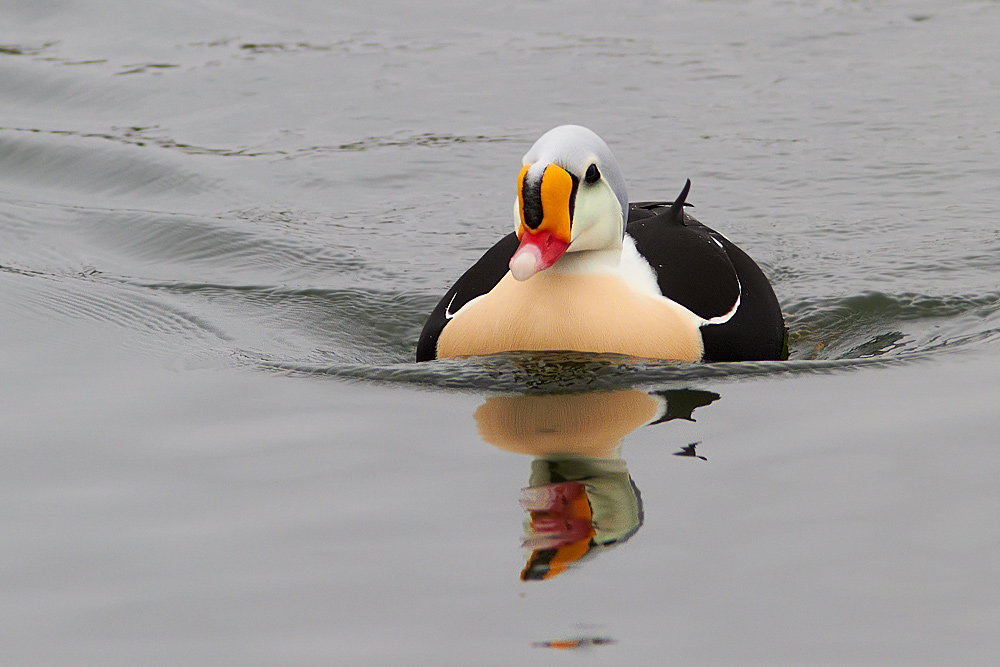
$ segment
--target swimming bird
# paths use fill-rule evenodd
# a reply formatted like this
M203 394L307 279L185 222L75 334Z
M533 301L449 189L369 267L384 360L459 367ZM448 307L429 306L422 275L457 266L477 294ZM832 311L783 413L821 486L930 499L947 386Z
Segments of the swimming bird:
M752 259L729 240L684 212L690 179L674 201L629 203L624 176L610 149L597 134L579 125L562 125L543 134L524 156L518 177L513 232L501 239L458 279L432 311L421 333L415 360L492 354L507 351L568 351L622 354L640 358L682 361L728 361L785 359L785 326L778 301L765 275Z

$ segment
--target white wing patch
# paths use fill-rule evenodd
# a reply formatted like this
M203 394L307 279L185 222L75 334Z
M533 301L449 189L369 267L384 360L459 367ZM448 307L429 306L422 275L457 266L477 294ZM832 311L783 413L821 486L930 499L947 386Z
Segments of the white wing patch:
M742 286L737 275L736 275L738 290L737 298L731 310L725 314L704 320L705 324L723 324L729 321L736 313L741 303L742 290ZM725 253L725 248L722 242L716 237L716 233L711 233L710 237Z
M451 307L458 293L457 292L454 294L446 307L444 314L445 319L448 320L452 319L456 313L451 313Z
M742 288L737 278L737 283L739 291L737 298L731 310L725 314L704 320L703 319L704 324L723 324L729 321L736 313L741 303Z
M485 295L478 296L465 303L459 310L453 313L450 310L452 304L457 294L449 301L444 314L445 320L450 320L459 315L470 306L484 297Z

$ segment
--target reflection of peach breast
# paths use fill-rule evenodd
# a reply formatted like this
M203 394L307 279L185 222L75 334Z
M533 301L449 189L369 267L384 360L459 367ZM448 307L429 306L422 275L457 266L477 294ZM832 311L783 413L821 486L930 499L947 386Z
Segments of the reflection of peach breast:
M615 392L559 395L491 397L474 414L481 437L487 442L499 448L517 453L539 456L566 454L597 458L615 457L617 448L624 436L655 418L659 407L655 399L640 390L624 390Z

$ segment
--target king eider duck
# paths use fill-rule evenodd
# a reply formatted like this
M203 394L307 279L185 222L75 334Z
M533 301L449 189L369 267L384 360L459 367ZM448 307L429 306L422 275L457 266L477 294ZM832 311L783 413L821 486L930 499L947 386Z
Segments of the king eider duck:
M597 134L582 126L564 125L546 132L524 156L518 179L514 215L515 231L498 242L450 288L429 316L417 344L416 361L490 354L507 351L568 351L621 354L640 358L682 361L726 361L784 359L785 328L779 304L765 275L752 259L723 236L684 213L690 180L673 202L628 203L624 177L608 146Z

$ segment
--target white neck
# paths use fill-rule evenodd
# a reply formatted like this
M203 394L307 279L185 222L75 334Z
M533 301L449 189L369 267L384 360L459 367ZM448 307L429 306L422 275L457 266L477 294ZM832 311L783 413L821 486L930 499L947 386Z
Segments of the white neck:
M614 274L618 273L621 260L622 247L605 249L570 252L565 253L549 270L557 273L566 274L609 273Z
M634 290L658 297L662 296L657 281L656 274L647 261L638 252L632 238L626 235L621 246L601 249L565 253L560 260L546 271L551 274L566 275L607 274L619 276Z

